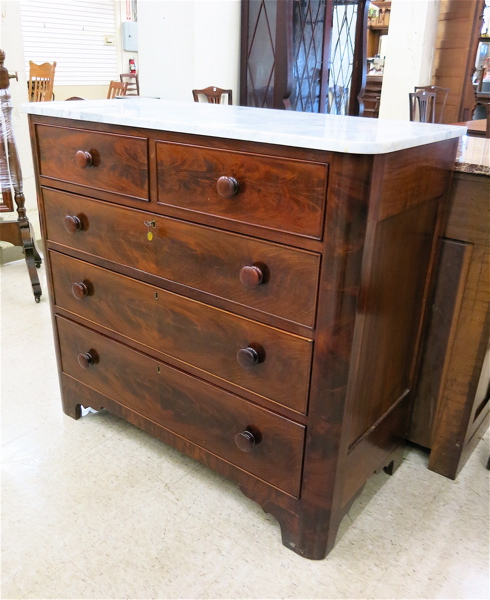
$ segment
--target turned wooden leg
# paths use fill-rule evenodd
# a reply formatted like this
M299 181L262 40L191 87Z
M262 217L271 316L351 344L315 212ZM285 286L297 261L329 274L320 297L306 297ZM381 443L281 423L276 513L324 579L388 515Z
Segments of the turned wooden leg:
M31 240L32 238L33 246L33 252L35 264L36 268L40 268L42 264L43 258L43 257L38 247L34 236L34 232L32 226L32 224L30 224Z
M25 258L30 278L34 296L37 303L39 303L42 294L42 290L36 268L41 258L35 247L30 224L26 218L24 223L20 223L20 228Z
M42 292L36 270L41 265L41 257L34 244L31 228L26 213L21 166L12 125L12 104L10 100L8 73L3 66L5 53L0 50L0 64L2 71L2 93L0 97L0 107L5 125L2 134L2 144L1 161L3 166L8 165L8 172L7 183L1 182L2 193L7 193L11 199L11 187L14 192L14 198L17 209L18 217L17 221L28 270L34 295L35 301L39 303ZM6 146L6 155L3 147Z

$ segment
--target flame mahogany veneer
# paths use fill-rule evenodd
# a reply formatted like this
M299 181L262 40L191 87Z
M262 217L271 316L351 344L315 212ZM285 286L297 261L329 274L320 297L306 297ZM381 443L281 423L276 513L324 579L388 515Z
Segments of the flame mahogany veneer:
M412 388L444 204L457 145L456 139L381 155L355 155L30 115L43 232L48 256L50 291L65 414L79 419L82 406L107 409L237 482L243 492L279 520L284 545L306 558L322 559L333 546L339 523L371 474L385 466L391 473L400 463L409 421ZM76 153L90 153L91 160L81 166Z

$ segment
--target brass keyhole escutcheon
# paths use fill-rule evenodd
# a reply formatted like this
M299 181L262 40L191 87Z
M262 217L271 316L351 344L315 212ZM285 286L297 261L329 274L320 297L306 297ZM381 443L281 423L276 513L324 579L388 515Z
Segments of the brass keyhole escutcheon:
M144 221L145 226L148 228L147 233L147 240L151 242L153 238L153 233L151 230L152 228L156 228L156 221L154 220L150 220L152 221Z

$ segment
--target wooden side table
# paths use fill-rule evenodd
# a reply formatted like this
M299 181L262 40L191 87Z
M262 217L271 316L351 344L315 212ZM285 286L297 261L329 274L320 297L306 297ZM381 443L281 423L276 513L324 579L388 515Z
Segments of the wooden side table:
M465 162L464 155L457 164L453 180L449 213L441 250L436 287L417 390L409 439L418 444L430 448L429 468L454 480L488 425L490 414L490 349L489 345L490 257L490 229L489 210L490 166ZM484 146L488 140L467 139L467 156L489 155Z

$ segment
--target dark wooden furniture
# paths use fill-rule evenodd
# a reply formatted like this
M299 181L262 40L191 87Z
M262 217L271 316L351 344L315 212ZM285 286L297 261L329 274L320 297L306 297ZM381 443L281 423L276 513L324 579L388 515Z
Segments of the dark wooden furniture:
M125 96L127 91L128 84L127 82L123 82L111 81L108 90L107 99L111 99L117 97Z
M484 6L484 0L442 0L439 16L439 22L434 57L434 66L432 82L434 85L450 89L444 116L444 122L452 123L471 120L475 106L475 95L472 82L472 78L475 68L475 60L482 22L482 17Z
M14 200L16 205L17 219L0 221L0 240L22 247L24 253L35 301L40 302L42 291L36 269L41 266L42 258L35 244L32 228L26 213L22 174L11 118L12 106L10 99L8 70L4 67L5 53L0 49L0 105L2 116L2 126L0 132L0 182L1 194L0 213L14 212Z
M490 137L490 132L487 134L489 119L482 119L474 120L458 123L456 124L468 127L467 128L467 135L471 137Z
M365 117L378 118L379 114L380 102L383 76L366 76L366 85L362 95L362 116Z
M227 97L227 102L230 106L232 103L232 89L223 89L218 87L212 86L202 89L193 89L192 91L194 102L200 102L200 96L204 96L207 102L213 104L219 104L224 103Z
M126 95L131 96L140 96L139 83L139 77L137 73L124 73L120 75L120 81L124 83L125 81L127 84Z
M451 479L455 478L488 425L490 413L490 352L489 348L490 260L490 223L488 218L490 167L487 174L475 174L455 171L451 191L448 220L445 229L439 264L435 294L432 302L431 319L425 343L422 367L415 400L410 439L418 444L430 448L429 468Z
M322 559L333 546L340 522L372 473L386 466L391 473L400 463L409 424L411 394L442 209L457 146L455 139L385 154L370 155L342 153L42 116L29 115L44 234L48 253L51 292L64 412L79 419L82 405L112 411L238 483L242 491L279 520L284 545L306 558ZM247 118L237 109L236 120Z
M448 96L450 91L449 88L444 88L437 86L432 85L428 86L415 86L414 91L424 91L434 93L436 94L435 105L435 116L434 123L443 123L444 113L445 108Z
M410 121L417 121L425 123L435 123L435 112L436 94L432 92L427 92L421 89L420 91L409 93L409 115Z
M367 52L367 57L373 57L380 54L381 36L388 34L391 12L391 0L371 0L370 7L376 7L378 10L377 14L373 13L368 16L367 27L368 25Z
M29 78L28 82L29 100L34 102L45 101L52 101L54 98L53 91L56 62L50 63L44 63L39 65L29 60Z
M367 19L369 1L359 0L346 2L334 0L300 2L293 0L242 0L241 29L240 102L243 106L284 109L306 112L358 115L362 114L359 104L366 77ZM339 90L346 90L343 94L339 96ZM350 35L344 34L348 28Z

